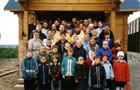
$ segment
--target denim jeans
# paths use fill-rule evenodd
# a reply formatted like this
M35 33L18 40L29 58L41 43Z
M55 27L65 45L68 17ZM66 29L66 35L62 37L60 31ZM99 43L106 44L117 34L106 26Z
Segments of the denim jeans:
M58 80L58 90L61 90L61 80ZM51 90L55 90L53 83L53 80L51 80Z

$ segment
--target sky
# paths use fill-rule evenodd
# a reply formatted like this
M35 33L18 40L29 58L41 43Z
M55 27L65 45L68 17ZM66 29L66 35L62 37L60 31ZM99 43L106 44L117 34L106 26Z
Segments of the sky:
M19 28L18 23L18 19L17 15L13 14L13 13L8 11L4 11L4 8L8 1L9 0L0 0L0 45L18 45L18 26ZM134 12L133 14L129 15L128 19L128 23L138 18L139 16L140 18L140 11L138 12Z

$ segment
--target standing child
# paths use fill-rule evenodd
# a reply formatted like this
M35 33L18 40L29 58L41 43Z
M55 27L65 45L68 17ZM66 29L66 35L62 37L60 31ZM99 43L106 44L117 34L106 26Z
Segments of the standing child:
M95 65L92 66L90 71L89 74L89 78L92 78L90 79L89 80L89 85L91 86L91 90L104 90L104 89L106 82L106 76L104 67L100 64L101 60L100 56L96 56L95 59Z
M31 50L28 50L26 56L26 57L23 62L21 66L22 76L24 80L24 90L35 90L35 78L38 76L36 76L38 72L38 68L37 64L33 58L33 54Z
M75 58L71 55L73 55L73 49L69 49L71 50L68 50L68 56L63 59L61 66L61 71L63 79L63 90L75 90L74 75L75 70L76 58Z
M46 56L42 56L41 59L41 63L38 65L39 69L38 77L39 81L39 90L47 90L48 88L49 74L49 66L46 62L47 60Z
M78 61L75 67L75 81L77 84L77 90L87 90L88 88L88 83L87 85L88 81L88 74L89 70L88 66L85 62L83 57L80 56L78 59Z
M124 85L127 84L125 83L130 81L130 78L129 73L130 75L129 71L129 67L127 62L123 59L124 57L124 52L123 51L119 51L117 54L118 59L113 65L113 69L115 77L116 89L117 90L124 90Z
M103 54L102 59L103 60L102 63L105 69L106 75L107 82L106 80L107 83L106 86L104 90L109 90L112 84L111 85L111 80L113 80L114 76L113 70L112 69L112 65L109 63L107 54Z
M58 62L58 56L57 55L53 55L52 57L53 61L54 62L50 63L50 70L51 80L52 78L51 83L51 90L61 90L61 73L60 62Z

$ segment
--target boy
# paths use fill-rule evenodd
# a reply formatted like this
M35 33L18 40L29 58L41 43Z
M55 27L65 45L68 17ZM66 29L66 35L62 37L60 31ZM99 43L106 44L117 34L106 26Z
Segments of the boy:
M115 79L116 86L116 90L124 90L124 85L128 82L130 81L130 77L129 73L130 75L129 71L129 67L127 62L123 59L124 57L124 52L123 51L119 51L117 54L118 60L113 64L113 68Z
M21 66L21 70L23 79L24 79L24 90L35 90L35 79L38 72L38 67L36 62L35 61L32 56L33 56L33 54L31 50L28 50L26 56L26 57L23 62Z
M76 58L75 58L71 55L73 55L73 49L69 49L71 50L68 50L68 56L63 59L61 66L61 73L64 80L63 79L63 84L62 87L63 85L63 90L74 90L75 88L74 78L75 66L76 62Z
M106 80L107 83L105 89L105 90L109 90L110 89L112 84L111 83L112 79L113 81L114 75L112 68L112 65L109 63L107 54L103 54L102 59L102 64L105 69L106 75L107 82Z
M37 63L40 64L41 62L41 58L42 56L46 56L47 58L46 47L43 45L40 46L40 51L37 57L36 58Z
M47 61L50 65L50 61L51 63L53 61L52 56L54 55L58 55L58 61L61 63L62 62L60 53L58 53L58 46L54 45L52 48L52 53L51 51L48 55L48 61Z
M38 65L39 69L38 77L39 81L39 90L47 90L48 86L48 82L50 77L49 76L49 66L46 62L47 60L46 56L42 56L41 59L41 63Z
M78 61L75 67L75 81L77 84L77 90L87 90L88 88L88 83L87 85L88 81L88 74L89 70L88 65L84 62L84 58L80 56L78 59Z
M54 62L50 63L50 70L51 80L52 78L51 83L51 90L57 90L55 89L60 90L61 90L61 73L60 62L58 60L58 56L57 55L53 55L52 57L53 61Z
M100 64L101 60L100 56L96 56L95 59L95 65L92 66L90 71L89 74L89 79L90 77L89 82L89 86L91 86L91 90L104 90L105 84L106 82L105 71L104 67Z

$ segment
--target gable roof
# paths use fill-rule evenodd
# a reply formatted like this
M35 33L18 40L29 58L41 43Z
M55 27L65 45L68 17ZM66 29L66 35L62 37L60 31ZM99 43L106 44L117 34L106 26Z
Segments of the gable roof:
M124 10L129 11L133 11L134 10L135 11L140 10L140 0L125 0L124 2L120 4L120 10L123 10L126 11Z
M14 10L20 9L20 4L14 0L9 0L5 7L3 8L6 10L13 10L16 9Z

